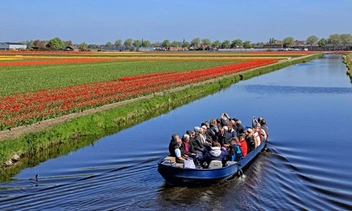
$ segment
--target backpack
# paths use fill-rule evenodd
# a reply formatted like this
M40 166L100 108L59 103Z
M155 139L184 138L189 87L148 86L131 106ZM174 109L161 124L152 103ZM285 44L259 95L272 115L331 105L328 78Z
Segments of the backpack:
M240 146L238 144L234 144L232 147L232 159L230 160L234 161L238 161L244 157L241 150Z

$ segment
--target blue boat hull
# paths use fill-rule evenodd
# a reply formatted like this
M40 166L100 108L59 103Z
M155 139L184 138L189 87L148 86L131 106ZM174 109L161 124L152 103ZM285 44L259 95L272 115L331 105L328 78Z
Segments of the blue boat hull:
M158 171L169 185L176 186L200 186L214 184L232 177L237 176L237 173L249 163L262 151L266 144L266 140L264 142L247 155L246 157L242 159L237 163L232 164L216 169L194 169L182 168L174 166L169 164L165 164L163 159L158 162Z

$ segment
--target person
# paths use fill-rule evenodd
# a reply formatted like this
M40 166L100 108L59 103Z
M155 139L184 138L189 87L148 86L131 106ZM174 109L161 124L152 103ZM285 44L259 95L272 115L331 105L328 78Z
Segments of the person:
M177 139L179 139L179 138L178 134L173 134L171 137L171 139L169 145L169 153L171 156L174 152L174 147L177 143Z
M261 129L260 123L256 124L256 125L254 129L254 134L253 134L255 142L255 147L258 147L266 138L265 131Z
M212 120L211 118L210 125L210 129L216 134L214 135L218 135L219 131L218 124L217 125L217 120L213 118Z
M202 133L201 133L208 145L211 145L212 143L212 138L213 140L212 136L213 136L211 129L209 128L205 125L205 124L201 126L202 130Z
M221 146L219 142L214 142L214 144L212 148L211 146L211 150L207 150L204 154L203 158L203 162L204 160L208 166L212 159L213 160L217 160L222 161L223 164L227 159L226 158L228 154L227 150L222 147Z
M245 131L246 135L246 141L248 149L248 153L250 153L255 147L255 143L253 134L253 130L250 128L249 128Z
M188 158L188 156L184 154L184 151L182 147L182 140L179 138L178 138L175 145L174 144L174 149L173 154L170 154L175 157L176 157L176 162L179 163L184 163Z
M202 154L203 150L201 145L198 145L200 144L196 141L195 136L195 132L191 130L187 130L186 133L187 134L189 135L190 139L190 143L191 143L196 154Z
M260 121L261 127L265 132L267 137L269 136L269 134L268 129L269 131L267 124L266 125L266 120L264 119L262 119L261 123Z
M259 123L260 125L260 121L261 122L263 118L262 117L258 117L258 119L255 118L255 116L253 116L252 121L252 128L253 128Z
M193 145L190 141L190 135L188 135L187 133L183 135L182 140L182 146L181 146L184 153L186 155L189 157L192 157L194 162L195 166L200 166L199 159L202 159L202 154L198 153L197 152L193 147Z
M193 147L193 145L190 141L190 136L188 134L184 134L182 138L182 145L184 152L184 154L188 155L190 157L196 157L196 153Z
M237 125L237 131L236 129L237 134L241 134L245 132L243 131L245 130L243 126L242 127L242 123L241 120L237 119L235 119L236 127Z
M225 129L221 127L220 129L219 127L219 132L217 138L218 142L222 145L220 146L224 146L228 144L229 144L229 140L225 135Z
M198 126L197 125L194 129L195 134L194 138L197 146L202 153L206 144L205 138L202 134L203 130Z
M239 140L237 137L235 137L231 139L230 151L229 155L231 160L234 161L238 161L243 158L243 154L241 149L239 145L238 146Z
M243 157L247 156L248 149L247 142L245 140L245 134L241 134L239 137L239 140L237 144L240 146L243 156Z
M229 139L230 139L237 136L237 133L236 132L233 128L232 122L230 120L228 123L227 121L227 126L222 127L225 129L225 136Z

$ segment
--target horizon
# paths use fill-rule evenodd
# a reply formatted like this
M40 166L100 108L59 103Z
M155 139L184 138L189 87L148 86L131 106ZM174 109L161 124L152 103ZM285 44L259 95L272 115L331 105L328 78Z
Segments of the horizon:
M342 0L338 2L323 0L314 0L307 2L302 0L290 1L286 0L242 1L221 0L216 2L195 0L189 3L185 0L171 1L152 0L144 2L133 0L126 2L121 2L109 0L97 1L89 0L85 1L79 0L73 2L66 0L51 2L47 6L47 1L41 0L30 1L18 0L13 0L9 2L2 3L4 9L0 15L2 20L12 20L4 23L0 35L0 42L19 42L29 40L48 40L58 37L63 40L72 40L74 44L85 43L103 45L108 42L114 42L119 39L123 41L129 38L136 40L148 40L153 43L165 40L176 41L190 41L195 38L207 38L213 41L217 40L221 41L239 39L244 41L248 40L253 43L266 42L271 38L281 40L287 37L292 37L296 40L305 40L311 35L315 35L321 38L327 38L331 34L351 34L352 30L348 22L349 10L352 6L352 1Z

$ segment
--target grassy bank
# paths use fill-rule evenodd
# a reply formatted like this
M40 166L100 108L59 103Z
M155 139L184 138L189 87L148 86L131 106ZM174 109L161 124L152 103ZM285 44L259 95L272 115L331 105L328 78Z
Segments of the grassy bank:
M345 55L343 55L343 62L346 64L347 70L346 74L350 77L351 83L352 81L352 53Z
M169 111L177 107L216 92L240 80L240 74L246 79L277 70L290 65L309 61L322 55L320 54L289 60L265 67L256 68L252 70L220 78L218 80L207 83L194 84L189 88L177 91L167 91L162 94L149 99L140 100L106 111L98 112L94 114L80 117L72 120L60 125L54 126L47 130L39 132L26 134L26 135L10 140L5 140L0 142L0 156L1 166L5 168L5 161L12 157L14 153L26 158L35 156L43 152L49 152L44 155L47 160L52 148L57 151L57 147L62 147L66 149L61 151L68 154L71 145L79 147L82 140L91 140L84 144L91 143L95 140L108 134L116 133L122 129L129 127L137 123ZM16 165L10 169L17 172L19 168ZM9 174L8 169L5 171L2 167L2 174ZM42 157L35 160L43 161ZM72 146L71 150L77 149ZM55 154L54 157L60 155Z

